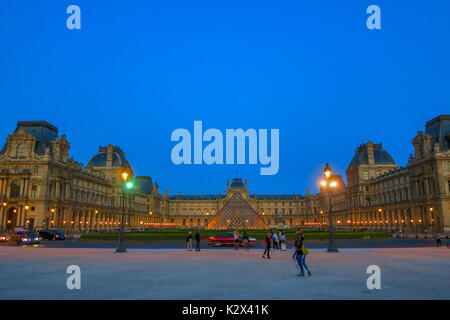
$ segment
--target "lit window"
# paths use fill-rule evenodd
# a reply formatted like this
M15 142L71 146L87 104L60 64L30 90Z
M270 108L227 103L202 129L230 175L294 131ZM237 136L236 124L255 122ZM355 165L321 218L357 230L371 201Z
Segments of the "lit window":
M363 178L365 181L369 180L369 172L368 171L364 171L363 174Z
M17 146L16 155L19 157L23 157L24 155L24 148L23 144L21 144Z

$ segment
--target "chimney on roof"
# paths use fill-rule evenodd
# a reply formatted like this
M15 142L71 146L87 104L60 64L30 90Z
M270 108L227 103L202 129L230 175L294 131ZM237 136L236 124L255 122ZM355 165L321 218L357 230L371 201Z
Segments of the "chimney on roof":
M107 152L106 167L112 167L113 153L113 146L110 144L108 144L107 148Z
M373 142L370 142L370 140L367 144L367 148L368 164L371 165L375 164L374 157Z

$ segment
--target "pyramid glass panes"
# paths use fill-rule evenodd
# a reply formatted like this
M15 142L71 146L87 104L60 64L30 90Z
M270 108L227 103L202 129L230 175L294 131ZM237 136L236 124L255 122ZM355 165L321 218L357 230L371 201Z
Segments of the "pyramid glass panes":
M268 227L260 216L240 194L236 192L231 198L209 223L207 227L209 229L235 229L239 230L254 229L268 229Z

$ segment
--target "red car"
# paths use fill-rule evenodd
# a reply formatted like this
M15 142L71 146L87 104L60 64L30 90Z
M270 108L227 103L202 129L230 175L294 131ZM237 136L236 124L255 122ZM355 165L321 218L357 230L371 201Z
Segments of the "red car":
M234 234L231 232L227 233L217 235L209 236L209 240L208 245L220 246L225 245L234 245ZM256 240L255 238L249 237L249 246L253 246L255 244ZM241 246L243 245L242 240L242 235L240 235L239 241Z
M0 243L7 243L5 242L9 241L10 237L9 235L2 233L0 233Z

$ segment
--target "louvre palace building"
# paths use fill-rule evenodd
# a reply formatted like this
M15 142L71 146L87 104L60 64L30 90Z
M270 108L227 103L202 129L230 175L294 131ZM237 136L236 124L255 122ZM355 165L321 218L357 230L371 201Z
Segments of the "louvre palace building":
M123 213L126 227L135 229L159 227L174 228L248 229L281 228L327 228L330 214L337 229L359 229L391 231L400 229L415 232L450 231L450 115L440 115L426 123L424 132L420 130L412 140L413 153L405 166L399 166L381 144L367 142L356 148L354 156L346 171L346 180L339 174L331 175L339 187L327 194L321 189L319 193L312 194L306 189L306 194L264 195L251 194L246 181L236 177L228 182L225 193L212 193L208 195L192 195L160 193L157 182L153 182L150 176L134 176L132 167L119 147L111 145L101 146L85 165L69 157L70 143L64 134L59 135L58 128L44 121L18 121L16 130L8 136L0 154L0 231L9 231L24 229L58 229L77 232L118 230ZM134 188L125 192L122 172L127 172L134 182Z

